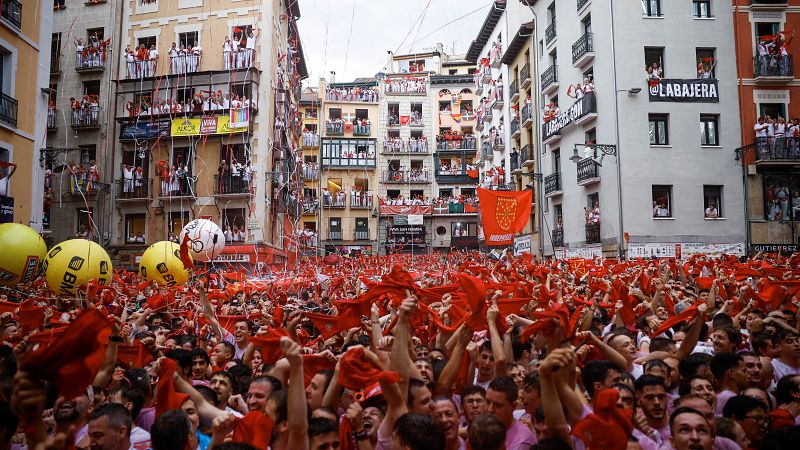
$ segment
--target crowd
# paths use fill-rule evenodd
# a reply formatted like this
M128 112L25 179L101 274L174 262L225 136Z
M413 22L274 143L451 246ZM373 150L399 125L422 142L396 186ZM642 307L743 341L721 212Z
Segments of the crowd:
M103 41L98 37L97 33L93 33L86 42L80 37L75 37L76 55L76 69L83 69L104 67L106 56L106 50L110 42L110 39Z
M309 228L305 228L302 230L298 230L298 238L300 245L310 248L316 248L318 244L318 234L316 231Z
M79 100L73 97L70 98L70 105L72 112L72 126L82 126L99 125L99 112L100 110L98 96L96 95L85 95Z
M180 49L174 41L167 53L170 58L170 74L181 74L197 72L200 68L202 53L202 49L196 42L187 48L186 44L181 44Z
M134 167L134 166L121 163L123 185L122 198L142 198L146 196L147 192L146 180L147 176L141 165Z
M774 120L768 113L758 117L757 122L754 126L756 144L758 155L758 159L793 159L800 158L800 119L796 118L787 123L783 117L779 116Z
M793 76L793 67L791 53L789 45L792 41L795 34L793 29L787 41L785 33L778 33L774 35L759 36L757 46L758 55L756 56L755 69L756 76Z
M129 101L125 104L125 108L130 118L157 115L173 115L185 113L201 113L211 111L230 111L237 122L243 117L245 121L249 119L249 108L258 106L248 98L234 93L224 94L220 91L214 92L197 92L191 99L180 100L172 97L165 99L153 98L146 96L138 100L138 104L133 101Z
M345 102L361 102L378 103L378 91L374 89L357 87L349 88L337 88L327 87L325 92L326 100L330 101Z
M454 251L442 255L301 259L290 269L276 269L263 279L248 279L241 272L203 271L185 286L166 287L143 281L136 273L117 271L109 286L81 286L79 297L52 296L42 278L3 289L0 305L0 429L0 447L51 450L76 447L107 450L152 449L292 450L355 449L459 450L634 449L651 450L794 449L800 429L800 257L761 253L749 258L695 256L685 259L544 261L534 257ZM411 242L420 238L399 234L396 241Z
M95 191L99 188L97 184L100 180L100 177L96 160L92 160L87 163L81 163L77 164L72 161L68 161L66 168L69 174L70 188L70 194L75 195L87 194Z
M123 56L127 70L127 77L135 79L141 78L152 77L157 74L158 51L156 49L154 44L148 47L142 43L137 49L133 50L130 46L126 46Z
M383 139L383 147L385 152L394 153L402 153L406 152L415 153L428 153L428 140L426 136L410 137L408 139L404 139L398 136L394 137L387 136Z
M424 94L426 91L427 82L425 78L408 76L402 77L391 78L386 80L386 92L390 94L395 93L409 93Z
M218 181L217 192L221 194L236 193L247 193L251 192L252 186L252 180L254 172L249 159L243 164L234 157L229 164L223 159L218 167Z
M317 162L303 162L302 167L302 174L304 179L313 180L318 179L319 175L319 168Z
M229 224L226 226L224 232L226 243L230 243L243 242L246 240L246 234L244 226L240 226L234 221L233 227Z
M395 165L390 165L385 175L385 181L392 182L429 182L430 180L427 167L422 166L416 166L409 169L400 167Z
M308 147L315 147L319 146L319 134L314 130L304 129L302 133L302 145Z
M167 161L159 161L157 167L156 172L160 181L160 195L164 197L171 196L194 196L194 187L193 183L196 179L192 176L190 167L178 157L175 164L170 165Z

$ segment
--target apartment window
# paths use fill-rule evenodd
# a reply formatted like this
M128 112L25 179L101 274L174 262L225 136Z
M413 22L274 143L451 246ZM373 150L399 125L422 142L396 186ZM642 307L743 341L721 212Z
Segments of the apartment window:
M92 97L99 98L100 94L100 80L95 80L91 81L83 81L83 94Z
M596 135L596 130L597 129L593 128L585 132L585 142L586 144L593 143L591 144L596 144L597 140Z
M668 114L649 114L649 127L650 145L669 145L668 134Z
M719 146L718 119L718 115L701 115L700 117L701 145L708 146Z
M369 111L366 109L356 109L355 112L356 119L360 121L363 120L369 120Z
M199 41L199 35L198 31L192 31L190 32L178 33L178 48L184 47L188 49L193 48Z
M305 117L308 118L317 118L318 114L318 112L316 108L310 108L305 110Z
M773 120L777 120L777 117L786 117L786 104L780 103L759 103L759 116L770 116Z
M156 46L156 36L148 36L146 37L142 37L138 38L137 43L137 48L142 46L143 45L148 49L152 46Z
M451 222L451 234L453 238L462 237L477 236L477 223Z
M764 191L764 212L767 220L772 221L781 221L800 220L800 207L794 207L795 204L800 204L800 179L796 176L795 172L781 172L777 173L768 173L763 176L764 183L763 187Z
M369 228L368 222L368 218L356 218L355 221L355 227L356 231L367 232Z
M715 49L713 48L697 48L696 50L697 72L698 78L716 78L715 73L716 66Z
M62 37L62 33L52 33L51 40L51 53L50 62L51 72L57 72L60 68L60 56Z
M342 225L341 218L329 218L329 239L334 240L342 240Z
M87 29L87 38L90 42L95 36L98 42L102 42L104 39L104 28L100 27L101 28L95 28Z
M241 242L246 241L245 224L245 210L242 208L227 208L223 210L222 221L222 229L226 236L226 241Z
M190 102L194 97L194 88L177 88L176 91L176 98L178 102Z
M401 193L401 191L399 190L387 190L387 197L393 199L395 199L399 197Z
M341 119L342 115L342 110L339 108L330 108L329 111L329 118L332 119Z
M724 217L722 205L723 207L722 198L723 186L717 185L703 185L704 207L704 217L708 219L715 219Z
M658 17L662 15L661 10L661 0L642 0L642 7L644 16L653 17Z
M187 211L182 212L173 212L169 213L169 230L174 236L179 236L184 226L191 221L191 214Z
M411 103L411 108L410 125L422 125L423 113L423 107L422 103Z
M594 193L587 195L587 207L590 209L599 208L599 193Z
M653 209L652 214L654 218L668 218L673 217L671 198L672 199L672 185L652 185L652 193Z
M664 53L664 47L645 47L644 51L645 55L645 66L648 68L653 67L655 71L655 69L660 69L660 73L656 74L663 78L665 76Z
M460 113L463 114L472 114L473 112L473 105L472 100L462 100L460 108Z
M146 244L146 214L125 214L125 237L128 244Z
M457 73L457 69L449 69L448 71L449 75L456 75Z
M450 112L451 102L449 101L440 101L438 102L439 106L439 112Z
M447 188L449 189L440 189L439 192L439 197L441 198L445 198L452 197L453 195L453 189L451 188Z
M775 35L779 33L781 29L781 24L777 22L755 22L755 31L754 35L757 45L759 44L760 36L771 36Z
M80 151L80 163L89 163L92 161L96 161L96 144L90 144L86 145L79 145Z
M693 16L697 18L708 18L712 17L711 10L711 0L693 0Z

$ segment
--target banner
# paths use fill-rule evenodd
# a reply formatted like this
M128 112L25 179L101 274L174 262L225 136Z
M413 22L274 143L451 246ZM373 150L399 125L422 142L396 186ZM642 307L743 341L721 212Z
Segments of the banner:
M170 121L161 121L159 122L123 123L120 129L120 141L141 140L156 139L160 137L168 137L170 130Z
M514 256L519 256L525 253L531 253L531 235L516 237L514 240Z
M174 137L183 137L205 135L222 135L236 133L242 133L248 131L248 126L233 129L230 125L230 115L222 115L220 116L210 116L199 118L187 118L173 119L171 125L171 135Z
M432 205L380 205L380 215L431 215L433 211Z
M478 188L477 191L481 209L481 220L485 235L485 243L490 246L500 246L509 245L514 242L514 234L523 230L529 221L532 207L532 190L518 191L503 191Z
M411 214L413 215L408 215L408 224L411 225L422 225L423 223L424 216L423 215L415 214Z
M719 103L718 81L715 79L663 79L656 84L649 86L649 98L650 102L674 102L697 103Z
M421 225L395 225L389 227L389 235L395 238L402 237L412 238L413 237L425 237L425 227Z
M400 124L403 125L408 125L410 120L410 116L406 116L400 116Z
M542 124L542 131L543 139L546 140L552 136L561 132L561 130L572 124L576 120L588 114L597 112L595 92L591 92L575 102L569 109Z
M9 196L0 195L0 223L13 223L14 215L14 198Z

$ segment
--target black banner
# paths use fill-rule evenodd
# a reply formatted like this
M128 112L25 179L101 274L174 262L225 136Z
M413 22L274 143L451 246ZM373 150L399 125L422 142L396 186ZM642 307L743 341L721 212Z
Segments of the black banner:
M0 223L10 223L14 222L14 198L12 197L2 195L0 198Z
M570 125L576 120L588 114L597 112L595 92L590 92L572 105L569 109L561 113L557 116L542 124L542 131L543 139L546 140L552 136L560 133L560 131Z
M159 122L122 123L120 130L120 141L141 140L145 140L156 139L160 137L165 137L169 136L170 130L170 121L162 121Z
M790 254L800 252L800 244L750 244L750 253L753 254L760 252L771 253L778 253L779 251L784 254Z
M649 100L652 102L674 102L697 103L719 103L719 98L718 81L715 79L662 79L658 84L654 84L649 87Z
M389 227L389 235L396 238L403 237L425 237L425 225L396 225Z

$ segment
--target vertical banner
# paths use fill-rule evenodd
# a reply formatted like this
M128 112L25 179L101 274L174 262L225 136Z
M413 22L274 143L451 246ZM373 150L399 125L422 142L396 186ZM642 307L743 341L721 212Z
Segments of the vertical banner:
M2 195L0 198L0 223L14 223L14 198L12 197Z
M523 230L529 221L532 207L532 190L518 191L502 191L477 188L481 211L481 221L484 231L486 244L490 246L498 246L511 245L514 241L514 234Z

